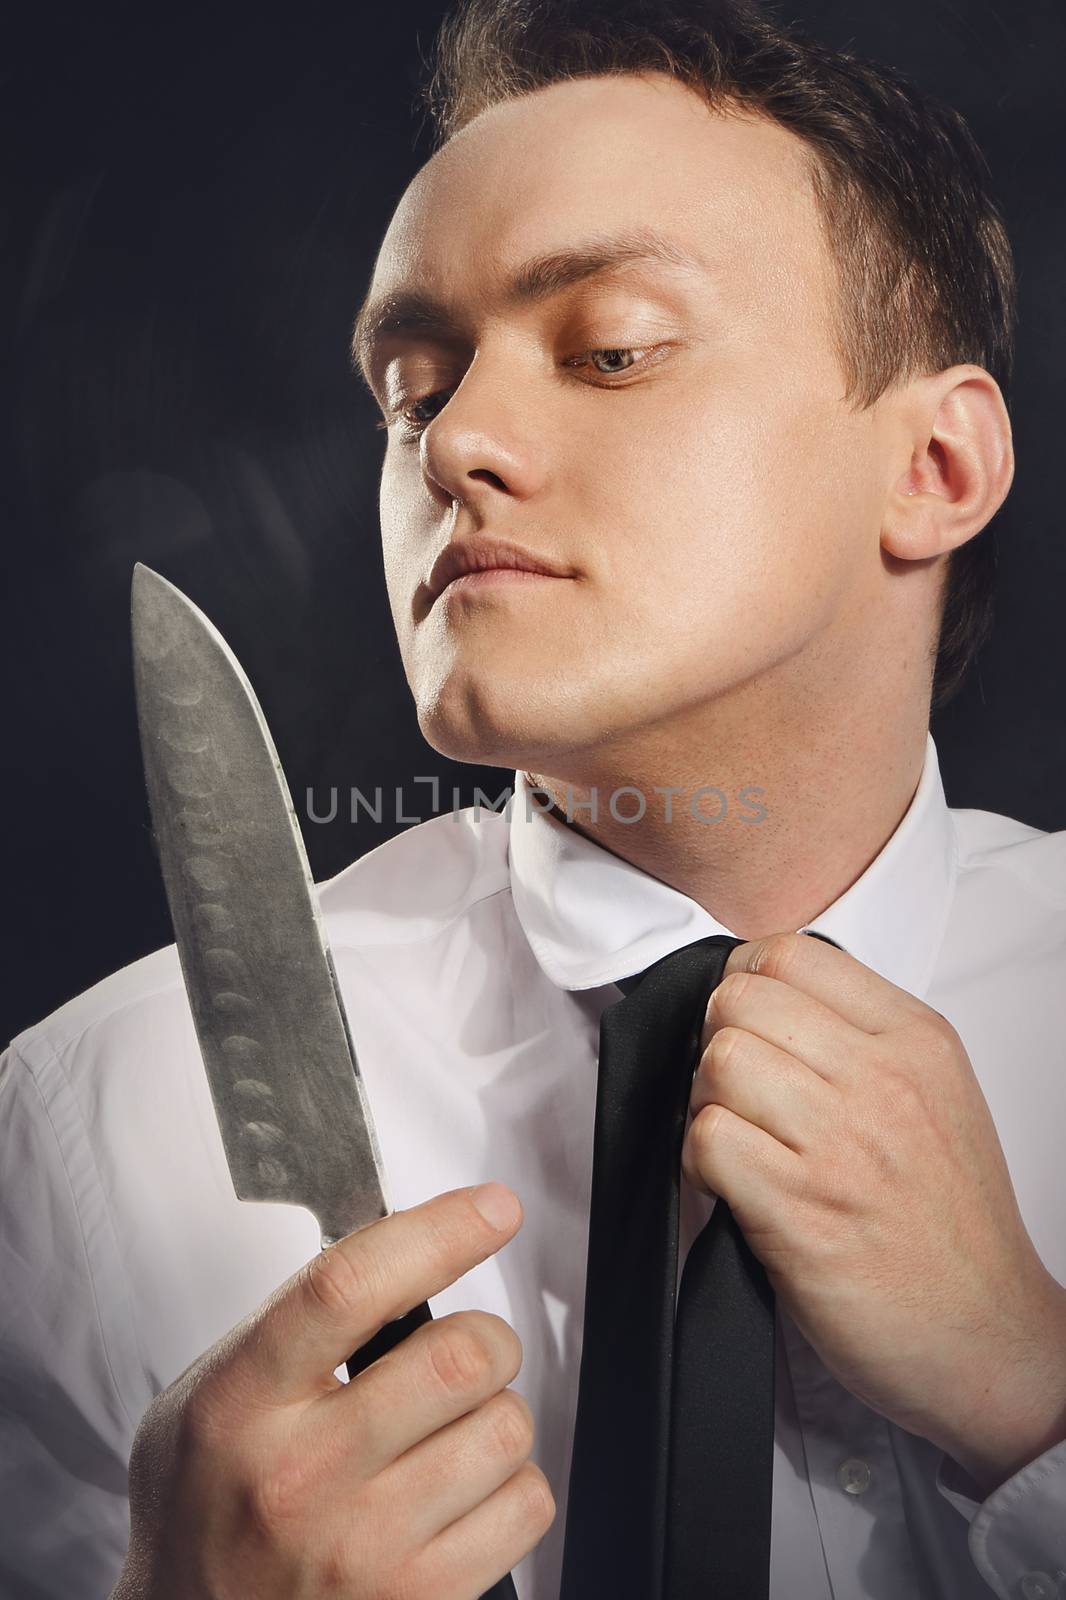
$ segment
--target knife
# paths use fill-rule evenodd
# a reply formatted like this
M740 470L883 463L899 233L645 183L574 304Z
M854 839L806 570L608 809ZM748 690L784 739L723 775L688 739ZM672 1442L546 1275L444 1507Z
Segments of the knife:
M323 1247L391 1213L381 1155L297 819L277 752L252 686L221 634L180 589L138 561L131 585L131 619L137 715L151 816L185 986L235 1192L241 1200L302 1204L318 1221ZM345 1363L352 1378L432 1317L425 1301L385 1326ZM518 1600L509 1574L492 1587L483 1600Z

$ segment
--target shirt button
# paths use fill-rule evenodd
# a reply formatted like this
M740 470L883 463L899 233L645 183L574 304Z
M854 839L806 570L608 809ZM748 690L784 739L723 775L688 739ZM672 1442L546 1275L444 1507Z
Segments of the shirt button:
M837 1472L837 1479L844 1492L856 1496L864 1493L870 1484L872 1474L869 1465L859 1458L849 1458L840 1465ZM1042 1595L1025 1596L1025 1600L1045 1600Z
M1019 1582L1019 1592L1023 1600L1057 1600L1060 1591L1057 1582L1044 1572L1032 1571L1023 1575Z

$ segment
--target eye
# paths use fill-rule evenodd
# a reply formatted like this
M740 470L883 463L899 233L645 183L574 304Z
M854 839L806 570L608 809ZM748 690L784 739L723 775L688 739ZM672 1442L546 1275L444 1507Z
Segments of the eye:
M619 376L636 366L648 364L633 358L646 354L654 347L595 347L566 360L563 365L571 369L590 364L604 377ZM427 417L418 417L410 414L418 408L427 406L452 392L447 388L424 396L412 398L393 409L391 415L376 422L375 427L388 430L395 422L402 421L407 424L406 438L415 438L427 427L437 413ZM599 358L605 358L606 365L598 365ZM443 409L444 399L439 409Z
M618 347L595 349L585 353L581 360L597 358L601 356L606 357L609 362L615 362L620 358L633 356L633 347ZM626 370L632 365L632 361L626 361L621 368L614 368L614 370ZM596 370L605 371L610 376L611 369L601 367ZM565 365L573 365L575 361L572 360Z
M450 390L440 390L424 396L409 400L392 410L390 415L376 422L375 426L380 429L388 429L397 421L407 422L410 433L415 434L422 431L434 417L414 418L410 415L413 408L425 406L443 395L450 394Z

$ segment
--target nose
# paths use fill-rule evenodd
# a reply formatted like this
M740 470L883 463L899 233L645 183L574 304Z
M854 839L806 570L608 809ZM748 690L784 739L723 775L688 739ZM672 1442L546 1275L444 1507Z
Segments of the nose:
M532 379L525 384L517 377L518 362L510 360L505 377L499 362L494 370L478 356L443 407L423 431L420 441L421 468L430 490L450 502L473 507L495 503L501 495L524 501L537 493L545 479L545 440L537 426L538 414L543 426L543 409L534 402Z

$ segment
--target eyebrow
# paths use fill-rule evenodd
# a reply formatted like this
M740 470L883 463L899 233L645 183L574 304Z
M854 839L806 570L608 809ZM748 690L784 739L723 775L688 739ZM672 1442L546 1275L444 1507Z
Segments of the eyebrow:
M611 235L594 235L572 246L528 259L511 273L502 291L503 308L544 301L583 280L634 263L652 261L705 273L710 270L705 260L654 229L642 227ZM398 289L377 297L368 296L356 316L351 343L351 360L372 391L372 366L379 343L387 336L420 333L454 338L461 328L447 303L419 289Z

